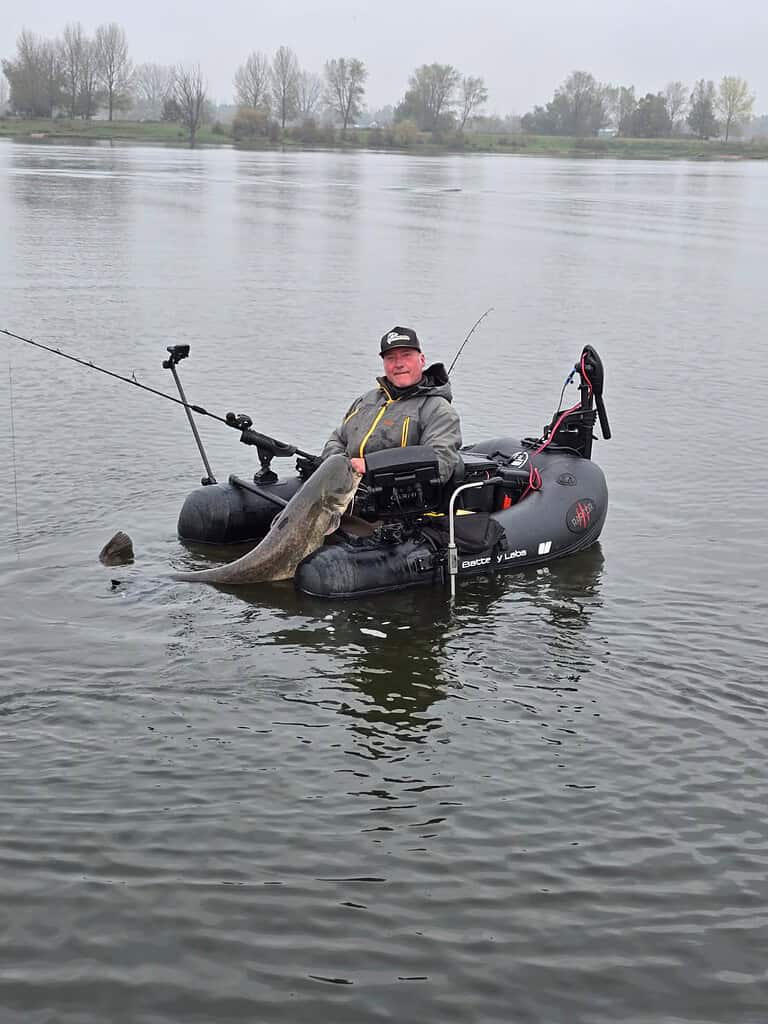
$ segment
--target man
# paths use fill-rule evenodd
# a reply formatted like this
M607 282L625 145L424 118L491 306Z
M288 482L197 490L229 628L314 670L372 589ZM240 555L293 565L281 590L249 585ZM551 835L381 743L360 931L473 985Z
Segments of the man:
M377 378L378 386L357 399L351 406L339 428L333 432L322 452L322 459L337 453L348 455L354 468L365 473L365 454L379 450L410 445L428 445L434 450L437 457L441 482L445 483L451 476L459 460L458 452L462 442L459 416L450 403L452 398L448 376L442 363L435 363L425 369L426 362L416 333L410 328L395 326L380 339L380 354L383 362L384 376Z

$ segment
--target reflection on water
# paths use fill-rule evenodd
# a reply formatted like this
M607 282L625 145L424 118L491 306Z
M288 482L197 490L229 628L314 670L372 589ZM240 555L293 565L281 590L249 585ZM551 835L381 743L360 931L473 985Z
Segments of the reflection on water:
M463 581L455 608L449 604L447 588L424 588L349 602L325 602L301 594L287 584L225 589L227 594L248 607L241 621L263 625L265 614L274 625L266 632L241 628L227 637L234 654L241 645L292 651L301 660L327 659L321 679L312 678L305 690L285 696L289 701L335 711L349 720L349 736L357 753L366 758L403 759L408 744L429 742L443 726L442 701L471 699L464 691L478 672L507 679L515 668L523 676L532 650L547 650L551 667L547 677L534 684L516 680L513 685L575 692L577 679L591 668L590 644L580 645L580 634L589 629L591 615L600 607L600 580L604 559L599 543L584 553L537 570ZM516 618L525 607L528 633L518 629ZM193 618L182 634L194 634Z

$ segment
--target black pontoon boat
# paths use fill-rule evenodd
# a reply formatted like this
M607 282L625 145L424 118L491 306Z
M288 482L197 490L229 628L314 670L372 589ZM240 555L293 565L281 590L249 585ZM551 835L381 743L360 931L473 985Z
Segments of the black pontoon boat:
M497 437L462 448L460 465L449 483L441 486L434 451L421 445L387 450L365 456L367 471L355 501L354 514L372 524L370 537L353 536L343 528L300 564L295 576L295 587L310 595L343 599L422 585L438 585L454 578L538 566L586 549L597 541L606 518L608 493L603 471L591 459L594 425L599 418L603 438L611 437L603 400L603 366L597 351L586 345L568 379L579 376L580 401L573 407L557 411L538 438ZM250 482L233 475L226 484L210 483L193 491L184 502L178 521L179 539L194 544L226 545L260 541L276 515L314 470L317 459L253 430L249 417L228 415L227 422L241 430L241 441L256 446L262 467ZM298 455L295 475L280 480L270 467L273 457Z

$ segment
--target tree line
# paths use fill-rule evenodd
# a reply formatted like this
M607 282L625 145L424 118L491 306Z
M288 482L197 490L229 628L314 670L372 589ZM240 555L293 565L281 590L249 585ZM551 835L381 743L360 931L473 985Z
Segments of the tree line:
M411 73L401 101L368 119L379 136L384 128L391 137L379 141L407 146L423 131L439 137L462 132L471 124L507 131L518 128L526 133L583 137L605 131L629 137L652 138L690 132L705 140L723 133L726 141L736 126L751 115L754 102L746 80L727 75L718 84L702 79L689 88L679 81L669 82L664 91L636 97L634 87L600 83L587 71L574 71L555 91L552 100L517 119L484 118L481 113L488 100L488 89L482 76L466 75L450 64L422 64ZM213 119L213 104L200 66L133 64L124 30L115 22L99 25L90 37L79 22L67 23L60 38L46 39L24 29L17 39L15 57L0 61L0 108L6 97L12 111L23 116L50 118L59 115L89 119L104 110L110 122L118 112L142 120L164 120L183 124L192 142L202 124ZM233 91L238 111L231 126L234 139L279 138L289 124L303 141L323 141L318 125L339 126L344 133L363 116L367 68L359 57L339 57L326 60L321 74L302 68L293 49L281 45L272 55L253 50L233 74Z
M581 137L598 134L601 129L608 129L621 136L637 138L663 138L688 131L702 140L723 135L726 142L734 128L751 116L755 100L746 81L738 76L724 76L716 87L713 81L701 79L690 88L680 81L670 82L663 91L636 98L634 87L599 83L591 73L575 70L555 91L552 99L544 106L537 106L521 119L522 130L534 134L561 135Z
M198 64L191 67L146 63L135 65L129 55L125 31L115 22L98 26L90 37L79 22L67 23L61 36L49 40L25 29L17 39L15 56L0 62L9 89L8 102L14 114L51 119L58 115L89 120L103 109L109 119L130 112L140 119L178 121L187 127L191 140L212 109L207 85ZM325 62L322 75L301 67L294 51L281 45L272 56L254 50L236 70L233 81L234 97L239 110L234 129L242 135L274 134L276 127L284 132L287 124L320 120L339 125L344 132L362 116L368 71L363 61L355 57L336 57ZM463 74L452 65L433 63L417 67L409 78L406 93L396 108L384 108L383 121L405 122L406 133L412 123L416 131L463 130L487 101L488 93L483 77Z

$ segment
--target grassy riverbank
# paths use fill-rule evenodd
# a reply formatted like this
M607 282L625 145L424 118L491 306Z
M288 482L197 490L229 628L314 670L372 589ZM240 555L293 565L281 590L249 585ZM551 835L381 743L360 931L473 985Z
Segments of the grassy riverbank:
M236 145L243 148L264 149L306 149L325 148L393 150L400 152L425 153L509 153L536 156L565 157L604 157L624 159L676 159L699 160L738 159L768 159L768 140L722 142L717 140L705 141L688 138L651 139L583 138L492 133L455 133L435 138L429 133L416 133L404 141L385 130L356 129L347 133L318 131L312 141L302 137L301 131L289 130L278 140L260 138L247 142L233 142L229 127L216 124L199 130L196 142L201 145ZM151 143L169 146L188 146L187 132L177 124L161 122L54 120L26 120L14 118L0 118L0 136L37 141L62 139Z
M12 137L22 140L107 140L156 143L167 145L188 145L188 134L179 124L160 122L144 122L58 119L54 120L6 118L0 118L0 137ZM215 133L208 127L199 131L197 141L202 144L231 143L230 135Z

